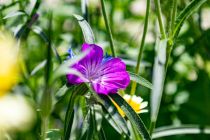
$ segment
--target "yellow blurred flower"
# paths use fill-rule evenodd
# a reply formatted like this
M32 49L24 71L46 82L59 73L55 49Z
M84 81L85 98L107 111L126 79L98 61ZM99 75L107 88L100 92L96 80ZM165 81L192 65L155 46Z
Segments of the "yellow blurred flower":
M9 34L4 31L3 32L0 28L0 97L4 95L17 81L18 75L18 55L17 51L18 49L16 40Z
M136 113L143 113L148 112L148 110L144 108L147 107L148 103L149 102L143 101L143 100L142 98L135 95L131 96L131 95L126 94L124 95L123 96L124 100L133 108ZM125 114L121 108L113 101L114 105L117 107L118 111L123 118L125 116Z

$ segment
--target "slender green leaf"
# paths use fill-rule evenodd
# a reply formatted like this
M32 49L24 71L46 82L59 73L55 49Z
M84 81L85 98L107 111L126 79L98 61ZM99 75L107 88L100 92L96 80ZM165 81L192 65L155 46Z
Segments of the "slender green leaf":
M161 127L156 129L152 136L153 139L161 138L163 137L177 135L195 134L208 134L209 136L210 132L210 128L209 126L205 127L204 127L197 125L183 125L179 126L167 126Z
M5 19L6 19L14 17L23 15L27 15L28 14L24 11L21 10L17 11L13 11L8 14L4 17L2 18Z
M94 104L93 107L95 114L94 112L95 118L96 123L97 121L96 126L97 133L98 132L100 132L102 125L101 127L102 123L103 115L102 116L103 111L102 113L102 107L100 105Z
M131 138L137 140L141 140L141 137L139 137L138 133L134 126L133 126L129 120L128 119L127 124L129 129L131 133Z
M36 74L39 70L43 69L46 64L47 61L45 60L43 61L36 66L32 71L30 75L32 76Z
M117 109L110 99L109 98L108 96L104 95L99 95L104 102L103 105L106 110L109 114L110 115L105 115L105 117L108 121L110 124L111 126L112 124L113 128L115 128L117 132L120 132L118 133L122 134L122 132L127 135L130 136L130 132L129 131L125 120L119 113Z
M94 135L96 131L96 126L95 122L96 124L95 119L94 111L93 107L90 107L90 111L89 124L90 124L88 130L87 131L87 135L86 140L94 140Z
M74 107L74 117L73 122L71 128L72 126L71 130L70 139L68 140L78 140L80 137L82 133L81 128L82 130L83 116L82 110L78 103L77 102L76 105Z
M48 44L50 41L48 37L41 27L37 26L32 26L32 31L38 35L42 38L44 42ZM60 56L56 48L52 45L53 52L55 55L60 64L62 63L61 57Z
M67 108L66 117L65 115L64 131L64 140L69 140L70 136L71 129L72 127L73 119L74 109L73 109L75 101L80 95L83 95L88 92L88 88L87 88L86 84L82 84L78 86L77 86L71 94L72 94L70 98L69 103Z
M84 38L86 43L93 44L95 42L95 38L92 30L90 26L86 20L82 17L78 15L74 15L75 18L77 19L80 26L82 30Z
M87 132L88 129L90 124L89 121L90 114L90 110L88 110L88 111L83 122L82 128L81 131L82 131L81 134L82 132L80 140L84 140L86 136Z
M8 5L3 4L5 5L1 5L0 3L0 11L2 11L12 7L15 6L15 5L20 3L22 1L15 1L10 4Z
M128 103L118 94L110 94L109 96L116 102L125 113L128 118L131 122L134 127L135 125L135 127L138 131L139 135L145 140L151 140L150 136L147 130L147 129L144 124L140 117L139 117Z
M102 127L101 130L99 134L100 140L106 140L107 139L103 129Z
M130 72L129 71L130 78L131 80L136 82L145 87L146 87L150 89L152 89L152 83L149 82L149 81L142 77L134 73Z
M37 26L33 26L32 29L33 32L37 34L47 43L49 43L49 39L47 35L46 36L46 32L45 34L43 30L41 27Z
M165 78L165 71L166 55L167 41L166 39L164 40L158 40L156 43L156 54L154 67L153 72L153 88L151 96L151 118L152 122L156 122L157 117L159 110L161 100L163 91L164 84Z
M176 23L175 28L173 32L173 37L175 38L177 37L184 22L188 17L192 15L194 11L198 9L201 5L205 3L207 0L193 0L179 15L176 20Z

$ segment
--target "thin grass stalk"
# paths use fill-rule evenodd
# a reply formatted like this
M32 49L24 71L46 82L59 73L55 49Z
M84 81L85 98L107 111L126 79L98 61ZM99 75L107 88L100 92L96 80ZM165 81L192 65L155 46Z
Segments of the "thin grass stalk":
M112 51L112 56L115 57L116 55L115 54L114 45L112 33L109 22L107 17L105 4L104 0L101 0L102 11L105 24L107 32L108 32L108 35L110 43L111 53Z
M173 31L175 26L175 22L177 11L177 0L171 0L173 1L172 4L172 8L171 17L171 21L170 28L169 37L172 37L173 35Z
M158 19L159 27L161 35L161 39L165 39L166 37L166 35L163 23L161 11L160 0L154 0L155 5Z
M137 62L135 72L135 74L138 74L140 69L140 64L141 60L144 47L146 36L148 27L148 23L150 10L150 0L147 0L146 11L146 13L145 20L143 33L140 46L139 51ZM134 80L132 83L131 90L131 95L134 95L136 91L136 88L137 84Z
M50 10L49 17L49 29L48 34L49 38L49 42L47 46L47 63L45 69L45 88L42 96L41 105L41 110L42 124L41 135L41 139L44 140L46 139L46 133L48 129L49 120L49 116L51 112L52 104L52 95L51 91L50 82L52 66L52 48L51 43L52 25L52 13Z

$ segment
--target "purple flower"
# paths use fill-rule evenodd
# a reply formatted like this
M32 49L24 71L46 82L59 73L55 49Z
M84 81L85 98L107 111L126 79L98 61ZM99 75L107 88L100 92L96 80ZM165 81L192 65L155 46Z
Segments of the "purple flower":
M87 82L91 83L91 85L94 91L99 94L104 94L115 93L120 89L125 89L128 85L130 81L129 75L126 71L126 65L122 62L120 58L113 58L110 56L103 56L103 52L102 48L94 44L88 44L86 43L82 45L82 52L89 50L89 53L82 59L74 65L71 67L78 71L83 75L84 79L72 74L68 74L67 77L68 83L73 84L81 84L79 83Z

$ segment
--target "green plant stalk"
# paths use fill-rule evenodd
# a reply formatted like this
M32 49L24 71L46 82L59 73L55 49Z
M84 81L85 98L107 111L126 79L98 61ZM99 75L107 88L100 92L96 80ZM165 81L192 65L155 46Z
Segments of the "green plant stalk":
M166 37L166 35L163 23L161 11L160 0L154 0L155 5L158 18L160 32L161 34L161 39L165 39Z
M38 18L38 14L36 14L36 13L40 6L41 2L41 0L36 0L36 2L33 8L31 13L26 22L19 30L16 35L15 34L16 39L21 39L19 38L26 40L29 34L31 26L35 23L33 22L36 22ZM20 9L21 7L21 2L19 3L20 5Z
M138 74L140 69L140 63L142 56L144 46L145 42L146 34L147 34L148 24L150 9L150 0L147 0L146 13L144 27L143 34L139 50L138 58L137 59L137 63L135 71L135 74ZM136 90L137 83L134 81L133 81L131 86L131 90L130 94L133 95L135 94Z
M167 47L165 69L165 75L163 80L165 81L166 74L170 57L174 44L174 42L176 39L181 28L181 26L184 22L193 12L193 10L194 10L202 5L207 0L200 0L202 1L196 0L194 0L185 8L177 18L178 20L175 21L177 8L177 4L176 1L173 1L172 16L173 16L172 19L173 23L170 24L174 25L170 27L173 28L172 33L172 38L171 35L167 43ZM157 118L157 115L156 118L152 118L152 121L150 127L150 134L152 134L153 130L155 127L156 122ZM161 98L160 97L159 103L161 102ZM175 22L177 22L176 26L175 23Z
M113 38L111 30L107 16L106 11L105 4L104 0L101 0L101 3L103 16L105 23L106 29L108 33L110 43L111 53L112 51L112 56L115 57L116 55L115 54L114 45Z
M47 117L43 117L42 119L41 130L44 130L44 131L41 131L41 140L45 140L46 136L46 131L45 130L47 130L48 128L49 119Z
M41 139L44 140L45 140L46 136L46 131L48 130L49 116L51 112L52 106L52 97L50 81L52 69L52 47L51 43L52 25L52 14L50 11L49 18L49 29L48 34L49 38L49 42L47 46L47 51L46 58L47 56L47 61L45 69L45 88L42 97L41 104L41 108L42 126L42 132Z
M171 20L169 32L169 39L173 37L173 31L175 26L175 22L177 11L177 0L172 0L172 7L171 16Z
M159 24L160 31L161 35L161 39L166 39L167 36L166 36L163 24L161 13L160 1L158 0L154 0L156 8ZM169 32L169 36L173 36L173 31L175 24L176 15L177 9L177 0L173 0L173 2L171 14L171 22ZM168 40L167 45L166 59L165 70L165 74L166 74L169 60L173 46L174 45L173 42L173 38L172 38ZM151 121L150 126L149 133L152 134L154 129L155 128L157 119ZM162 96L160 100L159 102L161 102L162 98ZM166 75L164 77L164 82L165 80ZM158 110L159 112L159 109Z

